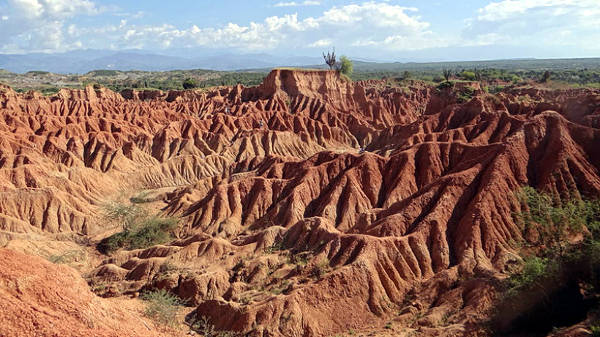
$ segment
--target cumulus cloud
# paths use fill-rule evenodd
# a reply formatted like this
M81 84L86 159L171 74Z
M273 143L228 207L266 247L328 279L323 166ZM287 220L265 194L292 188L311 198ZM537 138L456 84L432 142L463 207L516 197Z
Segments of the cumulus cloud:
M275 4L274 7L287 7L306 6L317 6L321 4L320 1L315 1L308 0L301 2L294 2L296 1L289 2L280 2Z
M64 40L65 30L65 20L80 15L94 15L99 13L100 9L92 2L88 0L7 0L6 13L0 22L0 50L17 52L22 51L52 51L77 48L79 43L74 41L68 42Z
M321 39L309 44L309 47L324 47L331 46L333 42L329 39Z
M150 25L139 23L145 12L125 13L118 9L109 10L90 0L5 0L0 6L0 52L62 51L80 48L111 49L149 49L199 47L236 49L240 51L320 49L335 46L339 49L365 50L388 53L396 51L449 47L495 45L596 45L600 35L597 24L600 20L600 5L597 0L491 0L472 17L463 21L462 33L451 37L443 30L434 31L431 24L421 17L418 8L401 6L385 0L372 1L329 7L317 15L305 16L294 13L268 17L254 22L231 22L216 26L203 26L200 22L183 25L173 22ZM118 21L100 26L81 23L80 17L102 14L107 11L111 12L105 19ZM281 1L273 6L281 7L320 5L322 1Z
M596 0L503 0L492 2L479 9L476 17L468 19L463 34L466 44L484 45L498 43L518 45L565 45L588 44L598 40L600 33L597 24L600 20L600 3Z
M268 17L261 21L246 24L228 23L219 27L203 27L197 24L182 28L168 23L160 25L142 25L123 20L118 24L107 25L99 27L81 27L70 24L63 28L62 37L59 31L54 31L55 37L45 44L44 49L61 44L73 46L69 41L86 41L87 48L104 48L108 45L115 49L128 48L137 48L206 47L233 48L245 51L296 48L319 48L336 45L345 46L365 44L393 50L409 47L413 49L426 48L439 41L429 29L430 24L419 17L417 9L399 6L384 2L370 2L332 7L316 16L300 17L297 13ZM56 20L58 26L64 21ZM94 12L90 7L86 12Z

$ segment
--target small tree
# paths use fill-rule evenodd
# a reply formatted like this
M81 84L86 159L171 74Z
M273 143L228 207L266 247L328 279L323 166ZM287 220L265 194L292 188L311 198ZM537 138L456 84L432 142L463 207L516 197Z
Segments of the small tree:
M183 88L186 89L193 89L198 87L198 84L196 80L192 78L186 78L183 82Z
M449 83L449 81L453 74L452 70L448 69L443 69L443 75L447 83L448 81Z
M353 72L353 64L351 60L347 57L343 55L340 59L339 65L337 66L337 70L341 73L345 75L350 76Z
M465 80L472 81L476 80L476 76L475 72L469 71L464 71L459 75Z
M550 71L545 71L543 74L541 80L540 78L540 83L547 83L549 80L551 76L551 75Z
M323 57L325 61L325 62L329 67L330 69L334 69L334 66L335 68L337 62L336 60L335 49L331 52L326 53L328 54L323 53Z
M479 69L475 68L474 72L476 81L477 81L481 82L483 78L482 71Z
M147 292L142 294L141 298L147 302L147 306L145 311L145 315L150 318L163 325L174 327L177 323L177 318L178 306L182 304L181 300L179 298L163 289L160 290Z

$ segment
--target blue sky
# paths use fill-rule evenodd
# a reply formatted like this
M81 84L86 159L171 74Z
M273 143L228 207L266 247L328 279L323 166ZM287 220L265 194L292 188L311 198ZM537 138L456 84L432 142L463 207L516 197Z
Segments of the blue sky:
M286 56L318 56L322 50L335 47L337 51L355 57L383 60L459 60L532 57L600 57L600 0L470 0L452 1L384 0L362 1L310 0L217 1L207 0L135 0L0 0L0 53L61 52L82 49L98 49L121 50L138 49L160 53L185 53L185 49L195 52L265 53Z

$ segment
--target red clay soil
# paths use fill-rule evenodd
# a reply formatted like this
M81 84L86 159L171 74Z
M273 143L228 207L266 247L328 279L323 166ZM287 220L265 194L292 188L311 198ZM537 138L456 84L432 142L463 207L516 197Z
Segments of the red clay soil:
M145 289L167 289L196 307L195 317L208 319L216 328L262 336L330 336L356 331L378 331L385 336L390 324L396 334L432 336L480 335L479 324L488 318L496 296L491 280L498 280L518 260L519 242L531 240L512 216L522 208L514 193L526 184L561 196L576 190L589 197L600 196L600 92L596 90L545 90L533 88L509 88L496 95L487 94L476 82L441 90L416 82L402 88L389 86L384 81L346 82L334 72L274 70L259 87L220 88L204 92L125 91L120 94L105 89L65 90L52 97L16 93L8 88L0 89L0 214L0 243L38 236L67 239L104 235L115 228L101 217L101 205L119 195L132 196L146 189L154 192L153 207L180 220L176 241L142 250L116 252L87 276L91 283L110 284L103 296L129 295Z
M74 336L96 336L109 337L132 336L160 336L150 320L124 308L122 303L100 298L93 294L86 283L76 271L68 267L54 264L41 258L27 255L7 249L0 249L0 330L0 336L12 337L23 336L58 336L63 337Z

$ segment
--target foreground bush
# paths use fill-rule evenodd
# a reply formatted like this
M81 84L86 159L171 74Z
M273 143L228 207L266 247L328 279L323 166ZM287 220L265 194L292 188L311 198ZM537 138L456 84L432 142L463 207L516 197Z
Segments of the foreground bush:
M105 207L105 215L108 220L112 220L123 227L123 231L112 235L102 240L97 246L98 250L105 254L109 254L121 248L128 249L141 249L160 244L166 243L174 238L173 232L177 227L178 223L177 219L154 216L149 216L146 210L136 205L126 205L115 203Z
M165 326L175 326L177 318L178 306L182 304L179 298L171 294L164 290L158 290L156 291L146 292L142 294L141 298L148 303L145 312L146 316Z
M173 233L177 226L178 222L176 219L170 218L151 217L142 221L139 225L137 225L132 228L110 236L104 239L99 243L98 248L102 253L109 254L121 248L128 249L141 249L168 242L174 238Z

